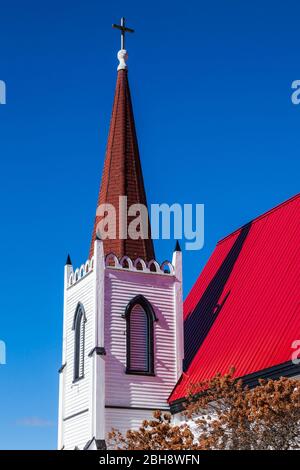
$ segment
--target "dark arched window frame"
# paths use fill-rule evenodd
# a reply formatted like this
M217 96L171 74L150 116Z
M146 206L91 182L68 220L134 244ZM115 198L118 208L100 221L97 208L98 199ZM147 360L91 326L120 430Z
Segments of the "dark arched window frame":
M86 316L84 308L82 304L78 303L75 313L73 321L73 325L72 329L74 330L74 369L73 382L75 382L83 378L84 378L84 360L85 338L85 330ZM83 350L83 354L81 359L81 334L83 335L82 340ZM82 359L82 364L80 363Z
M127 374L146 375L155 375L154 368L154 322L158 320L156 316L153 308L149 301L142 295L136 295L128 304L126 308L123 316L126 320L126 355L127 359L126 372ZM148 351L147 360L147 370L137 370L132 368L131 363L130 325L130 321L131 313L133 309L136 305L140 305L146 314L147 320L147 353Z

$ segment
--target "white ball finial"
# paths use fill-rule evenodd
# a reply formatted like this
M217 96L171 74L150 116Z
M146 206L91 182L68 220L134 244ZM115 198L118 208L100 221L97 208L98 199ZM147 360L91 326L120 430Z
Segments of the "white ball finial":
M118 51L117 57L119 61L118 69L116 70L126 70L127 68L126 61L128 58L128 54L126 50L124 49L122 49Z

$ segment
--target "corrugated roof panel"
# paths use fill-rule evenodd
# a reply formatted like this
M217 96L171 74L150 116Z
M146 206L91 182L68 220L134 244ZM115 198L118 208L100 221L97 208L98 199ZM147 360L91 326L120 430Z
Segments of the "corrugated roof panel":
M190 384L213 377L217 372L224 373L228 372L231 366L235 366L235 375L239 377L289 361L293 351L291 347L293 341L300 338L300 193L291 199L254 220L219 242L207 264L189 294L184 304L185 340L185 373L171 394L170 401L185 397Z

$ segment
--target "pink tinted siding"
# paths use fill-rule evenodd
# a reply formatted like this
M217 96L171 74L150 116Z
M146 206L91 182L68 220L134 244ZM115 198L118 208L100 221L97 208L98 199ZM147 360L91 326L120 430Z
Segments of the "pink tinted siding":
M186 372L171 394L169 402L186 396L188 385L210 378L218 372L225 373L234 365L236 377L242 376L292 360L292 342L300 338L300 196L298 195L254 220L247 226L242 228L220 241L200 276L193 287L184 304Z
M105 345L106 349L105 366L106 371L105 382L105 403L106 407L140 408L168 409L167 399L176 383L176 366L175 343L176 333L174 295L174 289L175 277L156 274L144 274L139 271L134 272L125 269L121 270L106 268L105 273ZM155 376L125 374L127 364L126 349L126 321L124 313L129 302L139 294L145 296L152 306L158 321L153 322L154 350L154 364ZM107 429L110 431L112 426Z

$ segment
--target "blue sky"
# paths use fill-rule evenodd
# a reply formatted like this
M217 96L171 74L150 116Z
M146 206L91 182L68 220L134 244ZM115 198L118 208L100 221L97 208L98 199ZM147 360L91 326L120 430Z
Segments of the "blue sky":
M97 195L102 168L116 77L116 54L119 47L119 33L110 28L123 14L136 33L128 38L130 82L148 199L149 203L205 203L205 245L202 251L184 253L184 288L187 293L219 239L256 216L299 192L300 148L299 139L300 107L291 103L291 82L300 78L299 57L299 2L218 0L214 2L193 1L105 1L11 0L1 4L0 31L0 79L7 83L7 104L0 107L1 198L0 203L2 226L0 233L2 273L1 280L1 320L0 337L7 345L7 365L0 367L0 449L55 448L58 386L57 370L61 363L61 342L63 287L63 267L68 251L76 267L87 258ZM156 245L157 257L161 260L172 256L174 241L157 241Z

